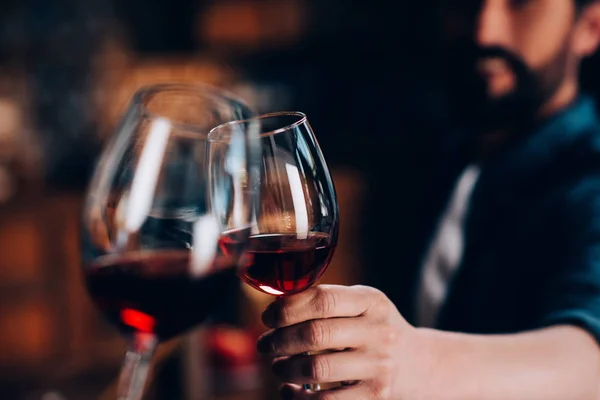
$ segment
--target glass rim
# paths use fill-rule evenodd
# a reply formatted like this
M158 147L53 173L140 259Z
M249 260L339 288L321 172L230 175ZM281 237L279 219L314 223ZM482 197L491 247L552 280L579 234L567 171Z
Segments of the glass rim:
M132 103L141 109L143 116L150 119L165 118L173 125L182 128L194 131L198 131L198 125L180 122L159 113L154 112L150 110L145 102L151 96L155 94L181 91L199 95L201 97L218 99L226 103L232 104L242 110L248 112L250 116L248 119L254 118L255 113L249 105L243 100L228 90L212 84L196 82L192 83L180 82L159 82L140 86L133 94ZM208 129L207 134L217 127L230 122L236 122L233 120L219 124L215 127Z
M269 131L259 133L259 137L267 137L291 130L303 124L307 123L307 117L305 113L298 111L280 111L276 112L272 112L245 119L227 122L214 127L209 133L209 140L212 133L220 129L230 126L254 122L260 122L267 119L288 116L297 117L298 119L292 123L283 126Z

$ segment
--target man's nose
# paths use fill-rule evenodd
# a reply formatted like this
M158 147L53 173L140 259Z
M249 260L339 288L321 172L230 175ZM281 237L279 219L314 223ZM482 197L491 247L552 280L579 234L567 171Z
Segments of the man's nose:
M503 47L507 46L510 39L510 13L506 6L500 1L488 0L483 2L475 24L474 39L478 45L484 47L499 46Z

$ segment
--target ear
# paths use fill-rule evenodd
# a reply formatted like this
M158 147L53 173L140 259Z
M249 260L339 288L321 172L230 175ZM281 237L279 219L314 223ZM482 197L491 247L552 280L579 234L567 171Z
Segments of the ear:
M574 54L582 58L589 56L596 52L600 44L600 2L595 1L583 9L576 22L572 38L572 47Z

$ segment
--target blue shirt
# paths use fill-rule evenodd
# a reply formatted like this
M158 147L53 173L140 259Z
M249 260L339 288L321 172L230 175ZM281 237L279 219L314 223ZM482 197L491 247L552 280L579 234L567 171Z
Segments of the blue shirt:
M593 100L582 95L576 102L529 133L482 167L481 174L472 195L465 225L465 246L461 263L451 282L436 325L439 329L472 333L511 333L559 324L573 324L584 328L600 340L600 125ZM440 163L432 187L420 213L415 217L404 249L383 264L381 258L374 262L387 268L380 286L396 304L408 321L415 320L416 293L422 260L429 241L456 179L468 162L465 148L456 143L444 146L444 155L436 158Z

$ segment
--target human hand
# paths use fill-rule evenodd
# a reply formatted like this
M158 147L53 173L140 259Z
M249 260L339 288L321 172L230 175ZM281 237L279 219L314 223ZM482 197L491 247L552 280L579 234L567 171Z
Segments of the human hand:
M364 286L353 286L319 285L299 294L279 298L267 307L263 315L263 322L273 329L262 336L257 345L259 352L273 357L273 372L287 384L282 389L282 397L290 399L350 400L371 399L400 399L403 373L409 365L406 361L408 345L417 334L417 330L407 323L390 300L381 292L373 288ZM302 389L301 384L338 382L354 381L355 384L314 392ZM338 348L344 350L318 354L306 355L307 352L317 353Z

